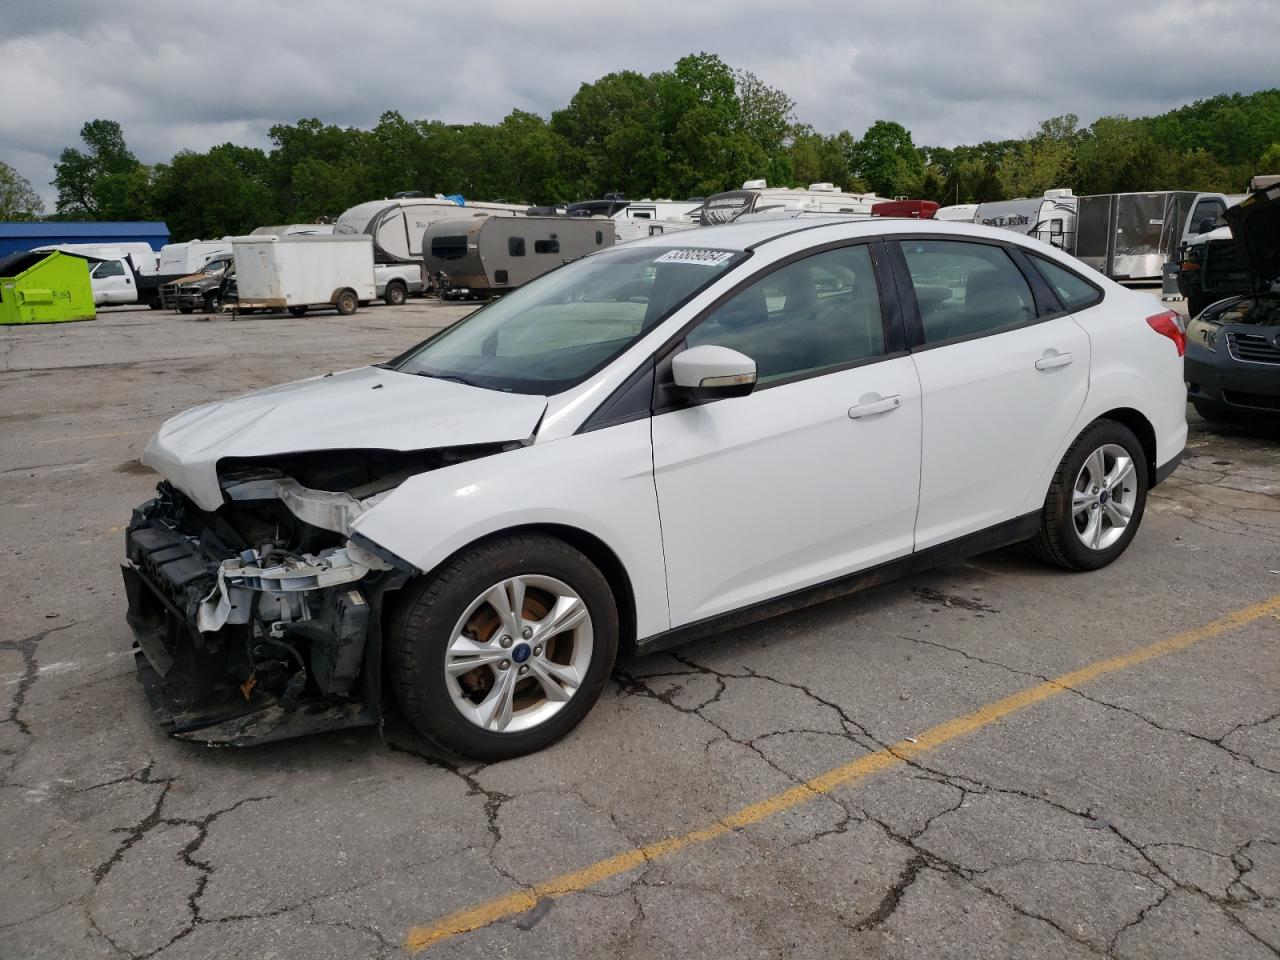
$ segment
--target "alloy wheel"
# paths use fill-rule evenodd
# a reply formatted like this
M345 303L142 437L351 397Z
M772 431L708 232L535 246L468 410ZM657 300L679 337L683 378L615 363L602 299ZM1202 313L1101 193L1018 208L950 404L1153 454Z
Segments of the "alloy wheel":
M534 728L562 710L582 685L591 662L594 640L591 617L584 601L569 585L553 577L532 574L509 578L496 584L474 599L458 620L445 651L445 676L447 688L455 708L471 723L490 732L511 733Z
M1109 549L1123 535L1131 520L1138 498L1138 478L1133 459L1125 448L1117 444L1105 444L1092 452L1085 460L1077 476L1072 493L1072 521L1077 536L1086 548L1097 551Z

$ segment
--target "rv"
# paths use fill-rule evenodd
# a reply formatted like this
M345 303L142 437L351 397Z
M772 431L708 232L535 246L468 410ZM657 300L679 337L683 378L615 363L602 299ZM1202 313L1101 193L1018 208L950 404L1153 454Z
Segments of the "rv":
M371 240L366 236L256 236L233 237L232 244L236 274L237 310L287 310L295 316L301 316L314 306L334 306L343 316L355 313L359 305L375 299L376 287Z
M611 218L615 223L618 243L692 228L699 225L698 217L703 203L694 201L644 200L631 202L623 209L613 214Z
M325 236L334 234L334 224L304 223L306 224L290 224L261 226L251 231L249 235L254 236L285 236L304 235Z
M1069 188L1046 190L1042 197L1015 199L982 203L975 208L972 222L1007 229L1032 237L1069 252L1074 249L1078 199Z
M974 222L974 217L980 205L971 203L969 204L958 204L942 207L935 212L934 219L943 221L958 222Z
M32 252L45 252L60 251L98 260L119 260L128 259L137 273L146 276L155 276L158 271L158 254L147 242L118 242L116 243L73 243L48 245L35 248Z
M436 291L443 299L475 295L486 296L516 288L567 262L613 245L615 241L615 224L611 219L600 217L485 217L437 221L428 228L423 238L426 268Z
M432 197L377 200L358 205L345 211L334 223L333 235L368 235L372 237L375 261L385 263L417 261L423 259L422 238L428 227L440 220L471 216L523 216L528 206L494 203L472 203L439 195Z
M744 215L771 211L796 212L815 214L841 214L870 217L872 205L882 199L873 194L853 194L840 191L831 183L813 183L806 189L769 187L764 179L746 181L741 190L729 191L708 197L701 206L699 213L700 224L714 225L732 222Z
M1109 194L1079 197L1074 252L1077 258L1117 281L1139 283L1160 281L1165 263L1176 260L1183 245L1201 234L1211 230L1228 206L1228 197L1219 193L1198 193L1190 191L1166 191L1162 192Z
M231 238L225 237L220 240L195 240L183 243L168 244L161 248L158 272L164 282L170 282L200 273L209 261L229 255L231 251Z

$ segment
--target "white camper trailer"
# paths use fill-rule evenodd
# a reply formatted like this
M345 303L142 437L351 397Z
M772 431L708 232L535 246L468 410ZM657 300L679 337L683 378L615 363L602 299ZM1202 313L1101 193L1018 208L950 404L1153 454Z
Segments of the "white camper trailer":
M972 222L1011 230L1037 239L1069 252L1074 249L1078 199L1069 188L1046 190L1043 196L990 202L977 205L974 211Z
M367 235L372 238L375 260L384 263L422 261L422 237L431 224L440 220L477 215L523 216L528 208L520 205L478 202L459 203L453 199L438 195L434 197L387 199L367 202L349 209L336 219L333 235Z
M702 201L643 200L630 202L627 206L613 214L611 218L615 224L618 243L693 228L699 225L698 217L702 206Z
M237 277L238 309L286 310L299 317L315 306L332 306L345 316L356 312L359 305L374 300L376 290L371 240L367 235L344 236L248 236L232 238Z
M231 254L231 237L225 237L220 240L195 240L183 243L167 244L160 249L159 273L162 278L169 280L190 276L200 272L210 260Z
M283 236L304 235L325 236L334 234L334 224L304 223L300 224L266 225L256 228L250 232L251 236Z
M699 212L700 222L704 225L714 225L732 222L746 214L774 211L822 214L840 214L869 217L873 205L882 199L873 193L857 194L840 191L832 183L812 183L806 189L769 187L764 179L746 181L741 190L729 191L709 197L703 203Z

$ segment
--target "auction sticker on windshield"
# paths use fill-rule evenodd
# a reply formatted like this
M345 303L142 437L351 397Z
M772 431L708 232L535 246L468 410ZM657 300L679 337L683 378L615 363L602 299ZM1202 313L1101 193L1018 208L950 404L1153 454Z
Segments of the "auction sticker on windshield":
M670 250L656 259L653 263L682 263L714 267L722 265L734 256L734 251L691 248L682 248Z

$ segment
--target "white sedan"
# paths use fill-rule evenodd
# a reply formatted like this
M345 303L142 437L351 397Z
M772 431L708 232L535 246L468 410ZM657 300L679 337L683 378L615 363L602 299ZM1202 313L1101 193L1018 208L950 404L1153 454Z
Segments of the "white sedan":
M1117 559L1137 533L1149 489L1175 469L1186 439L1180 320L1053 248L1003 230L926 220L766 221L696 230L613 248L570 263L476 312L391 362L308 380L193 409L164 424L142 456L166 478L129 524L124 569L139 668L160 723L173 734L208 742L247 743L379 720L384 673L408 719L429 739L464 754L492 760L538 750L570 732L596 701L617 655L631 656L939 562L1027 539L1046 560L1073 571L1095 570Z

